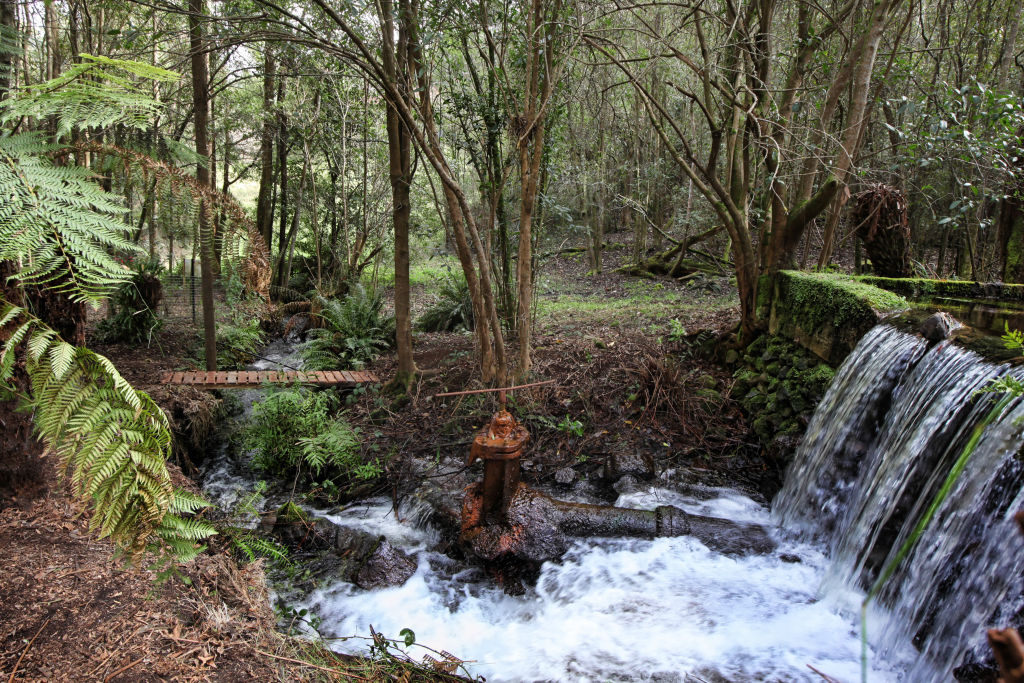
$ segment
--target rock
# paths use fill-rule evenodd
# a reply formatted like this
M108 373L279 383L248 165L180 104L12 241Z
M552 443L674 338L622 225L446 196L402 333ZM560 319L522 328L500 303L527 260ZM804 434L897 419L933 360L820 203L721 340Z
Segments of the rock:
M613 485L613 489L620 495L636 492L642 488L642 484L633 475L627 474L622 477Z
M632 451L612 453L606 461L603 475L605 479L616 481L628 474L643 479L651 478L656 475L654 462L651 454Z
M919 333L927 340L934 343L950 338L959 328L963 327L961 323L954 318L950 314L943 312L937 312L924 320L919 327Z
M347 581L366 589L402 585L414 574L417 568L417 559L390 544L385 537L335 524L326 519L318 518L311 522L304 520L290 520L282 517L279 510L273 533L296 553L313 556L306 565L314 579L321 581L333 579Z
M554 475L554 478L557 483L563 485L571 485L576 480L577 476L575 470L571 467L564 467L557 470Z
M290 317L285 326L285 336L288 341L296 341L302 339L310 327L310 321L308 316L304 313L297 313Z
M734 349L730 349L725 356L725 363L728 365L732 365L738 362L740 357L738 352Z

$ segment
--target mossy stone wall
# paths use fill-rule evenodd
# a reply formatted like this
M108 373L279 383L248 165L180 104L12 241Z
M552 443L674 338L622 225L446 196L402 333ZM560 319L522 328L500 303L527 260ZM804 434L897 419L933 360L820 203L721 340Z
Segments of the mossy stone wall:
M732 388L732 396L738 400L750 417L752 429L768 455L782 467L786 465L794 452L817 405L824 395L834 376L833 368L814 354L784 337L763 335L748 346L734 374L735 382Z
M761 282L758 308L769 321L769 333L791 339L834 366L838 366L853 349L863 335L881 320L884 315L907 308L909 304L902 296L849 276L834 274L807 273L796 271L781 271L772 278L766 275Z
M962 280L942 280L915 278L887 278L871 276L863 276L856 279L860 282L890 291L911 299L917 299L929 297L939 297L981 299L1017 302L1024 301L1024 284L985 283Z

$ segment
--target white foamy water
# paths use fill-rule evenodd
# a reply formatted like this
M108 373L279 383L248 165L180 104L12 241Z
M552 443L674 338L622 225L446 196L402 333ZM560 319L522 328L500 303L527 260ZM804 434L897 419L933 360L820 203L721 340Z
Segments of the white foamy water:
M414 630L418 641L470 661L469 672L492 681L822 681L809 665L839 680L852 682L860 678L860 645L855 615L861 596L851 593L843 603L817 600L816 592L826 568L826 560L816 546L784 542L772 555L737 558L713 552L693 538L631 539L596 539L576 543L560 563L545 563L537 588L520 597L509 596L471 570L429 549L433 535L402 523L383 499L332 515L333 521L382 534L419 557L419 570L404 586L368 591L341 582L314 592L304 604L322 619L320 630L325 637L366 636L372 628L394 639L404 627ZM696 496L652 489L623 496L618 504L649 508L670 503L695 513L725 517L744 522L768 523L768 510L747 497L725 489L709 489ZM897 681L899 675L873 659L872 681ZM357 638L334 643L339 652L364 652L365 641ZM779 558L788 553L803 561L790 564ZM412 647L409 654L418 658L425 652Z

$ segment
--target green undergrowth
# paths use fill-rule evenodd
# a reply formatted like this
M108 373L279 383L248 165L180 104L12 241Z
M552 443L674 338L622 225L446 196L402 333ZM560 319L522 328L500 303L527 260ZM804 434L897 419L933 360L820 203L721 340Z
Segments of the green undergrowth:
M243 431L243 443L253 451L252 460L257 469L282 480L294 480L319 491L329 498L343 497L349 489L380 475L382 466L378 458L363 459L361 446L362 440L359 429L350 425L343 415L337 413L339 401L335 392L306 390L296 387L269 390L264 401L254 404L253 418Z
M676 318L682 313L688 311L705 311L731 308L737 304L735 291L716 292L670 289L656 282L639 281L627 283L627 293L623 296L596 294L592 295L564 294L555 298L539 297L537 303L538 320L541 325L571 322L579 324L598 323L614 326L658 323L658 329L664 328L664 320Z
M802 347L782 337L764 335L747 347L740 366L734 373L735 382L732 393L752 419L752 427L759 440L769 453L784 460L791 455L810 418L834 377L834 371L830 366Z

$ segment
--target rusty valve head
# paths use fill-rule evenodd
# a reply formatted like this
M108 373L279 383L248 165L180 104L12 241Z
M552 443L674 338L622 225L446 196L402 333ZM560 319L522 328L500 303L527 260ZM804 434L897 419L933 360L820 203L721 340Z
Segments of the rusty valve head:
M476 436L472 444L467 461L467 466L473 463L476 459L489 460L511 460L520 456L523 448L530 438L528 431L507 411L501 410L494 414L489 425Z

